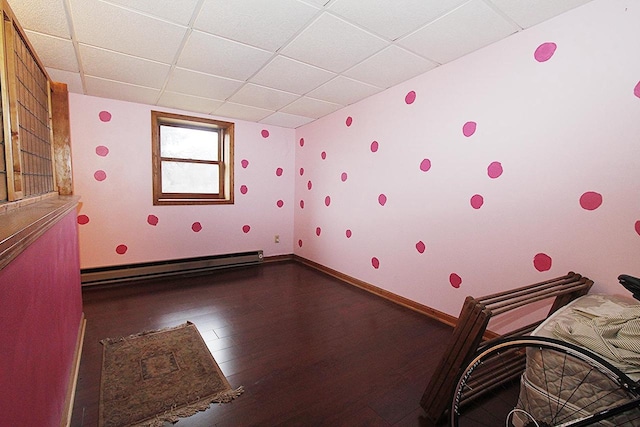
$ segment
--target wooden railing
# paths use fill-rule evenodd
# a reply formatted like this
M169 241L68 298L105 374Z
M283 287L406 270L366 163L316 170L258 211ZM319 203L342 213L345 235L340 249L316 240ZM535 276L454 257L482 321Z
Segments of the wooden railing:
M456 382L461 370L473 356L481 345L488 345L496 339L527 334L534 330L544 319L538 321L483 342L489 321L491 318L538 301L555 298L547 316L551 314L577 297L587 294L594 281L570 271L567 275L515 289L477 298L467 296L447 348L423 395L420 403L426 413L428 421L434 424L441 422L449 408ZM476 388L478 396L490 390L501 383L500 377L506 381L513 378L513 373L508 373L502 376L492 371L487 371L485 380L480 381ZM516 367L520 363L515 361Z

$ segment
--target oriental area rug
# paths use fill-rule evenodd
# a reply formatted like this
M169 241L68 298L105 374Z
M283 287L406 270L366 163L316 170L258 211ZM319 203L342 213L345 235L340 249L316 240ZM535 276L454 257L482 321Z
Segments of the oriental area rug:
M103 350L103 361L100 392L99 427L156 427L205 410L214 402L227 403L243 393L243 388L232 389L210 352L194 324L188 322L176 327L142 333L124 338L102 340Z

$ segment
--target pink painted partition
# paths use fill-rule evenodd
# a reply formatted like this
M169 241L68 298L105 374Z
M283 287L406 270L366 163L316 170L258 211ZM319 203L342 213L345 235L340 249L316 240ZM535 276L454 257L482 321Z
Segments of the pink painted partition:
M62 417L82 314L82 308L76 216L74 209L26 249L0 272L0 382L0 426L59 426Z

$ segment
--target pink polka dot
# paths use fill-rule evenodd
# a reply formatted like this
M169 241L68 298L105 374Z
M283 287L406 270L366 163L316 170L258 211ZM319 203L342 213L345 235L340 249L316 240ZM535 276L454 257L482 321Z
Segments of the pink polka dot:
M426 246L423 241L418 241L415 246L417 251L421 254L425 252L426 248Z
M546 42L537 47L534 53L534 57L536 61L540 62L544 62L550 59L554 54L556 50L557 46L554 42Z
M585 192L580 198L580 204L583 209L588 210L595 210L601 206L603 200L602 195L596 192Z
M96 181L104 181L107 177L106 172L102 170L98 170L94 173L94 177Z
M105 157L109 154L109 150L108 147L100 145L96 147L95 151L98 156Z
M347 229L345 233L345 234L347 238L351 238L352 236L352 230L348 229Z
M420 164L420 170L424 172L426 172L430 170L431 166L431 162L430 160L425 158L425 159L422 160Z
M246 169L248 167L249 163L249 161L245 159L244 158L241 162L241 164L242 168Z
M469 137L473 135L475 132L477 127L477 123L472 121L471 121L464 123L462 130L463 130L463 134L465 137Z
M300 238L298 241L298 246L301 247L303 246L303 242Z
M379 148L379 144L378 142L374 140L371 144L370 147L371 152L375 153L376 152L377 152Z
M483 196L482 196L478 194L473 195L470 200L471 206L475 209L480 209L482 206L484 202Z
M546 271L547 271L551 268L552 264L552 259L547 254L541 253L539 253L534 256L533 262L535 269L541 272Z
M497 178L501 176L503 172L503 170L502 166L500 162L494 161L487 167L488 176L493 179Z
M109 122L112 118L112 114L107 111L101 111L99 114L99 119L103 122Z
M455 273L451 273L449 277L449 281L452 287L456 288L456 289L460 287L462 283L462 279L459 275Z
M380 262L378 258L377 257L373 257L371 260L371 263L374 269L379 269L380 266Z
M305 138L300 138L299 143L300 146L303 147L305 142L304 139Z
M321 228L322 227L316 227L315 234L318 236L320 236L322 231Z
M126 253L128 249L127 245L121 244L117 246L115 250L117 254L122 255Z
M268 130L264 129L261 132L261 136L264 138L268 138L270 134Z
M247 194L248 190L248 187L245 185L241 185L240 187L240 191L242 195Z
M300 200L300 203L299 204L301 209L305 209L304 208L305 203L304 200Z
M326 159L327 155L327 154L324 150L321 154L321 158L324 160Z
M276 176L282 176L283 172L283 169L279 167L276 170Z
M640 81L639 81L634 88L634 94L636 97L640 98Z
M300 177L301 176L303 176L305 171L304 168L301 167L299 170Z
M341 175L341 181L344 182L348 179L348 176L346 172L343 172Z
M278 200L276 203L277 207L282 208L284 205L284 201L282 200Z
M245 234L249 233L249 232L251 228L249 225L243 225L242 230L244 234L245 232Z
M411 91L406 94L405 99L406 104L411 104L415 101L416 97L416 93L415 91Z
M325 199L324 204L325 202L325 206L329 207L331 203L331 199L330 196L326 196Z
M200 232L202 229L203 228L200 222L194 222L191 227L192 231L198 233L196 232Z
M382 206L384 206L387 202L387 196L384 194L380 194L378 197L378 203Z
M350 115L348 118L347 116L345 123L347 127L350 127L351 126L353 122L353 119Z
M309 190L313 189L312 188L312 183L310 179L307 184L308 191Z
M147 218L147 223L150 225L155 226L158 224L159 220L157 216L150 214Z
M88 216L83 214L84 215L78 215L77 219L77 223L80 225L84 225L90 222L90 220Z
M638 235L640 235L640 220L639 220L635 222L635 230Z

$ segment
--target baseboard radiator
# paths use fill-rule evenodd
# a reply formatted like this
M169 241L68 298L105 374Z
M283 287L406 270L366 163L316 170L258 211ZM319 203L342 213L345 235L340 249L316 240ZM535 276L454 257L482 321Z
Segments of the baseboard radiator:
M109 284L149 278L156 278L174 275L200 273L224 268L254 265L263 263L263 250L238 253L161 261L95 268L81 269L81 280L83 285Z

